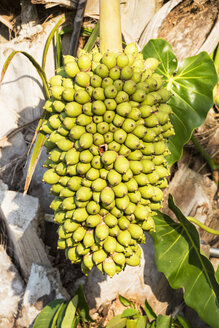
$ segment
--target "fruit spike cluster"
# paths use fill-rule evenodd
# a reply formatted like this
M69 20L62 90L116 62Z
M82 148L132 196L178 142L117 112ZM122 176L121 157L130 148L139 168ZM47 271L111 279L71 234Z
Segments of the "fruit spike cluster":
M110 277L124 269L126 264L133 266L140 265L141 250L138 244L145 241L144 230L154 230L153 216L162 205L163 194L162 189L167 186L168 167L165 158L168 154L167 138L174 133L169 117L172 108L167 104L170 94L162 85L162 77L154 71L159 63L154 57L144 60L142 54L138 52L135 44L130 44L125 48L124 53L116 54L108 52L102 55L96 48L89 54L81 52L78 59L68 56L64 58L65 65L50 79L51 97L45 104L44 109L51 114L40 129L48 135L45 145L49 154L44 166L48 168L42 180L52 185L50 192L56 196L50 207L55 211L54 221L60 225L58 231L58 249L65 249L66 256L72 263L81 262L82 271L87 274L95 264L100 271L109 275Z

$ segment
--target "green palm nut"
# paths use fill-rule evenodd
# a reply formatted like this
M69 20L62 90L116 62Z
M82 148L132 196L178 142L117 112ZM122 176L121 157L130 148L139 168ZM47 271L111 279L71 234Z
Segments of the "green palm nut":
M101 160L101 156L97 155L98 156L94 156L91 162L92 167L96 169L100 169L103 168L103 164Z
M123 230L121 231L120 232L117 237L118 242L122 245L127 247L127 245L128 247L131 241L131 235L128 230Z
M75 192L66 187L65 187L60 191L59 195L62 199L63 198L74 196Z
M165 88L162 88L160 89L156 92L160 95L161 99L160 102L162 103L166 103L170 98L171 97L171 93Z
M131 202L129 202L129 204L127 208L126 208L124 212L125 212L126 215L132 215L134 213L136 206L137 205Z
M67 168L67 173L69 176L73 176L77 175L77 164L73 164L75 165L68 165Z
M86 131L84 126L78 126L76 125L72 127L70 131L70 137L74 140L78 140Z
M101 202L106 205L108 205L112 203L114 201L115 197L114 191L109 187L105 187L102 191L101 189L100 198Z
M61 162L56 165L55 170L58 175L62 176L66 175L67 167L65 163L63 162Z
M107 86L112 85L113 85L113 79L109 78L111 77L107 77L102 80L102 84L101 85L103 89L104 87L104 90Z
M136 191L134 192L129 192L128 195L130 202L135 203L135 204L139 202L140 202L141 198L141 194L140 191Z
M82 134L79 140L80 147L83 149L87 149L91 147L90 146L93 144L93 135L89 133L85 133L83 134Z
M71 209L73 210L69 210L65 211L65 218L68 219L72 219L73 215L75 209ZM75 207L76 209L76 206Z
M90 270L93 268L94 263L92 258L92 254L88 253L87 254L83 256L82 264L83 262L85 266Z
M168 183L167 179L164 178L164 179L159 180L156 185L157 186L161 189L167 188L168 187Z
M130 221L124 216L123 216L119 218L118 221L118 225L121 230L125 230L128 229L129 225L130 225Z
M127 158L130 160L138 161L142 159L143 155L141 151L142 150L135 150L133 151L129 154Z
M98 115L103 115L106 111L106 107L104 103L105 102L99 101L101 100L97 100L92 103L92 108L93 114Z
M104 221L106 225L110 228L112 228L116 226L117 224L117 218L113 215L109 213L108 214L104 216Z
M64 222L64 228L67 233L69 232L73 232L79 227L79 223L74 221L75 220L70 219L66 219Z
M55 195L59 195L61 191L64 187L59 183L55 184L54 183L50 189L50 192Z
M61 75L56 75L52 77L51 77L49 81L47 82L52 86L62 86L63 79Z
M131 98L132 100L140 103L144 101L146 96L146 95L145 91L141 89L137 89L131 96Z
M70 260L72 264L73 263L76 263L81 261L81 259L79 255L78 255L76 251L76 247L72 247L68 249L66 254L66 258Z
M93 118L93 122L96 124L103 122L103 116L101 115L94 115Z
M86 130L87 132L92 134L96 133L96 124L93 122L92 122L86 126Z
M59 211L55 212L54 218L54 222L58 224L62 224L64 223L66 219L65 216L65 211Z
M59 140L64 139L66 138L60 134L56 131L56 130L52 132L47 140L51 145L51 143L55 143Z
M112 188L115 194L115 196L120 198L126 196L128 192L128 188L127 188L126 184L121 182L122 183L120 183Z
M157 141L159 142L155 142L154 145L154 152L156 155L160 155L164 153L166 151L167 147L164 141Z
M96 89L95 87L92 93L92 97L96 100L100 100L101 101L105 100L104 89L101 87L97 87Z
M172 113L172 109L170 105L166 104L160 104L158 108L158 110L166 113L169 115Z
M98 214L100 211L100 205L94 201L90 201L87 206L86 209L89 215L90 214Z
M64 186L67 186L68 184L68 180L69 182L70 177L66 176L64 176L60 178L59 183Z
M111 236L108 236L104 241L103 246L104 250L108 253L110 254L114 253L115 250L117 245L117 242L115 238Z
M57 249L64 249L62 250L66 249L66 239L61 239L59 238L57 242Z
M48 170L44 173L42 181L47 183L48 184L55 184L59 181L60 177L55 171L53 168Z
M141 144L140 141L140 139L138 137L131 133L130 132L127 136L126 140L125 141L125 145L132 150L135 150L139 148Z
M126 92L122 91L118 91L117 96L116 94L115 100L117 103L118 104L125 102L128 102L129 100L129 96Z
M103 262L107 257L107 253L102 249L101 249L99 250L98 250L94 252L93 251L92 258L93 262L97 265Z
M91 185L91 189L96 192L99 192L103 190L107 185L106 181L103 179L99 178L95 180L94 180Z
M67 151L66 152L72 148L73 146L73 142L65 138L63 139L61 139L56 142L57 147L61 150L63 151Z
M150 216L149 216L146 221L143 221L142 226L141 226L143 230L148 231L155 231L155 226L153 218Z
M113 83L113 84L116 88L118 92L122 91L123 89L124 82L121 80L115 80Z
M125 132L129 133L133 131L134 130L136 126L136 122L134 120L127 118L123 123L122 128Z
M90 69L91 67L91 60L88 54L85 54L81 55L78 59L78 64L77 62L79 69L80 69L84 71L86 71Z
M88 116L92 116L93 115L92 108L92 103L90 102L83 104L82 109L83 113Z
M65 160L67 164L67 165L71 165L76 164L79 162L80 152L78 152L75 148L71 148L73 149L68 150L65 155Z
M140 109L136 107L132 107L132 109L130 113L128 114L128 118L135 120L133 121L138 121L141 117L141 113ZM131 103L130 104L131 106Z
M81 104L78 103L74 101L70 101L72 102L67 103L65 107L65 111L68 116L71 117L76 117L82 113L82 108Z
M83 222L88 218L88 214L85 208L86 207L82 207L80 208L76 208L73 214L73 220L75 220L77 222Z
M104 64L101 64L97 65L94 71L94 73L101 77L102 78L106 78L108 76L109 72L109 71L108 67Z
M133 70L131 66L126 66L122 68L121 71L121 79L123 80L127 80L131 79L133 74Z
M59 148L55 147L57 148L52 149L49 153L49 159L53 161L55 163L59 163L60 161L60 159L62 152Z
M90 150L91 153L95 156L99 154L99 147L95 145L92 145L89 150Z
M121 145L115 141L113 141L108 144L108 149L111 150L118 152L119 152Z
M141 150L144 155L151 155L155 153L154 144L154 143L147 142L147 143L145 141L144 145L144 148Z
M117 143L122 144L125 142L127 135L127 133L122 129L118 129L118 130L114 132L114 139Z
M148 207L140 204L137 204L134 214L136 218L136 219L140 220L144 220L147 219L148 215L149 215L149 211Z
M129 63L129 58L125 53L121 53L121 54L117 56L117 66L120 68L122 68L128 65Z
M154 195L154 186L148 185L146 186L140 187L139 190L143 198L148 199L149 197L149 199L153 197Z
M54 107L54 103L55 101L51 98L47 100L44 105L43 108L44 109L48 112L51 113L53 113L55 108ZM58 102L62 103L64 102L60 101ZM61 112L64 108L60 111ZM64 106L65 108L65 105Z
M64 239L66 239L72 236L72 233L67 233L64 228L64 227L63 223L62 225L60 225L57 232L59 237L59 238Z
M113 99L105 99L104 103L107 109L107 110L112 111L114 111L116 109L117 105L116 101Z
M133 171L132 173L131 169L128 169L122 176L122 180L125 182L129 181L133 176Z
M64 90L64 87L60 86L52 86L50 89L51 93L54 98L58 100L62 100L63 98L62 99L62 94Z
M104 139L103 135L99 133L95 133L93 136L93 139L94 145L99 146L103 144L104 143Z
M76 208L74 197L69 197L65 198L62 202L62 206L63 210L72 210Z
M86 174L87 171L91 168L91 164L89 163L83 163L79 162L77 165L76 170L79 175L83 175Z
M140 257L135 253L134 252L131 256L126 258L126 264L130 265L131 266L136 266L140 265Z
M87 149L80 152L80 154L79 159L80 157L80 162L85 163L90 163L93 158L93 154L88 150Z
M141 227L137 224L135 224L131 223L128 228L128 230L130 233L132 238L137 239L137 240L141 238L143 234L143 231Z
M145 82L139 82L138 84L137 82L136 88L139 89L143 90L146 94L147 93L149 92L149 87L147 83Z
M76 62L74 61L69 61L71 62L67 62L65 66L65 72L66 72L68 76L72 78L76 76L76 75L79 71L79 68Z
M76 200L84 202L89 201L92 197L92 193L91 189L87 187L82 186L77 190L76 195Z
M64 88L66 88L73 89L74 87L73 80L70 78L63 78L63 83L62 84Z
M88 230L85 235L83 239L83 243L85 247L85 248L89 248L95 243L94 234L93 228L92 230Z
M160 209L161 207L162 209L162 202L150 202L150 204L148 204L148 205L152 211L156 211Z
M99 177L99 169L96 169L92 167L86 172L86 177L87 179L92 181L98 179Z
M145 142L152 142L156 140L157 139L157 135L155 131L153 130L151 129L153 128L147 128L147 132L143 138L142 140Z
M118 225L114 225L116 226L110 228L109 231L109 235L113 237L117 237L120 231L120 229Z
M75 90L71 88L67 88L65 87L63 91L62 96L63 100L67 101L69 102L74 100L74 98Z
M106 98L110 99L114 99L116 97L117 93L117 88L113 85L109 85L105 87L104 92Z
M130 168L132 171L134 175L141 174L139 173L143 172L143 166L141 162L142 161L129 161Z
M120 77L120 69L118 67L114 67L110 69L109 73L109 77L113 80L118 80Z
M114 252L112 256L113 259L115 263L119 265L124 266L125 264L126 259L124 254L122 253L120 253Z
M125 82L123 86L123 91L125 91L128 95L132 95L136 91L137 87L136 83L132 80L129 80L125 81Z
M74 98L75 101L80 104L84 104L90 101L90 95L86 91L82 89L78 89L75 93Z
M154 172L147 174L147 176L149 183L153 185L154 184L156 184L160 178L158 173L156 171L152 171Z
M135 179L133 178L132 177L129 181L125 182L126 187L127 185L128 192L134 192L138 190L138 185Z
M106 52L103 56L101 60L102 63L106 65L109 69L111 69L116 66L116 55L114 53Z
M116 198L116 207L121 210L124 211L128 206L130 201L128 196L127 195L121 198Z
M144 125L140 124L139 125L138 124L134 130L133 129L133 134L141 139L146 135L147 131L146 127Z
M114 168L118 173L122 174L126 173L129 168L129 161L123 156L118 156L115 161L114 164Z
M138 186L144 186L149 183L149 180L146 174L142 173L139 174L134 176L135 181L137 182Z
M73 238L76 243L82 241L86 233L86 229L84 227L80 226L73 232Z
M151 196L152 201L157 202L159 202L163 200L163 193L161 189L155 186L154 187L154 193L152 197Z
M107 144L111 143L113 140L113 133L109 131L110 132L105 133L104 136L104 142Z
M64 120L63 123L62 122L57 131L57 132L64 136L67 136L69 134L69 130L71 129L66 128L65 123L64 125ZM71 127L73 126L72 124ZM70 119L72 119L71 117ZM74 118L73 119L74 121Z
M58 197L55 197L51 203L49 207L55 211L61 210L63 206L62 205L62 199Z
M92 122L92 117L88 116L84 114L80 114L77 118L76 120L76 124L81 125L79 126L83 126L85 127Z
M109 183L111 186L115 186L119 184L122 180L121 174L120 174L116 171L114 170L112 170L108 173L107 178L107 179Z
M115 274L116 272L116 266L114 262L111 258L108 258L104 260L103 263L103 272L105 273L112 278Z
M103 163L103 164L107 164L108 165L114 163L116 159L117 155L118 154L114 151L105 151L102 156L101 159Z
M82 243L78 243L76 247L76 251L79 256L83 256L89 253L90 249L85 247L86 246Z
M85 225L88 227L93 228L97 226L101 221L101 216L99 215L89 215L87 219L86 220Z
M109 233L109 227L103 222L102 222L96 226L95 229L95 237L98 241L102 241L106 239L108 237Z
M131 150L123 144L122 144L119 151L119 155L124 155L122 156L127 157L129 153L130 155L131 151Z
M117 114L116 114L113 120L113 124L117 127L119 127L117 128L121 127L125 120L125 118L124 117Z
M101 87L102 83L102 78L99 76L95 74L92 76L91 75L90 82L91 86L95 88Z
M131 112L132 108L129 102L125 101L122 103L118 104L116 110L117 114L124 117L125 116L129 116L127 115Z
M58 129L58 128L61 124L61 121L59 117L59 114L53 114L55 115L51 115L48 120L48 122L52 129ZM51 130L51 131L52 132L54 130Z
M81 181L82 186L89 187L91 187L92 181L87 179L88 178L83 177L82 182Z
M103 134L107 133L109 130L109 124L106 122L101 122L96 125L97 131L98 133Z

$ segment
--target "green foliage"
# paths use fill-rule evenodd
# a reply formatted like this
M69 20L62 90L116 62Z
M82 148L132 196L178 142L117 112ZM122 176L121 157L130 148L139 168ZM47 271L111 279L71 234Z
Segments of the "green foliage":
M59 307L63 306L64 300L62 299L58 299L51 302L46 306L44 308L40 313L37 318L33 326L33 328L47 328L53 325L54 325L54 321L58 320L57 319L56 313L59 311L61 312Z
M175 136L171 136L169 140L169 147L171 154L168 158L169 165L173 164L181 157L184 144L188 142L191 137L193 130L203 124L207 114L213 103L212 91L217 81L217 76L213 62L210 57L205 51L195 56L189 57L179 64L177 58L168 42L162 39L156 39L149 41L142 51L144 58L149 57L156 57L160 62L157 71L162 74L167 85L168 90L172 92L173 96L168 103L172 108L174 114L171 119L175 132Z
M219 309L218 305L219 297L219 287L216 280L214 270L210 261L200 251L200 242L198 233L194 225L187 220L180 210L174 203L172 196L169 196L169 206L181 223L177 223L167 216L161 213L154 217L156 228L156 233L150 233L154 242L156 263L158 270L164 273L168 280L172 288L184 288L184 299L187 305L195 309L201 318L213 328L217 328L219 320Z

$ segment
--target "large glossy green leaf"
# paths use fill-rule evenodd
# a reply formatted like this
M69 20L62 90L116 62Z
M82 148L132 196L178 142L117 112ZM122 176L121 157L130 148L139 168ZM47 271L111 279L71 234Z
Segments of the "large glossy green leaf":
M169 101L173 111L171 119L175 132L175 136L170 137L169 142L169 147L171 154L168 158L169 165L171 165L181 157L183 146L191 137L193 130L203 124L207 114L213 103L213 97L212 93L214 87L217 82L217 76L214 64L209 55L205 51L199 54L185 59L183 62L178 65L177 59L169 43L162 39L155 39L149 41L142 51L144 58L153 57L159 59L160 63L157 70L160 73L164 76L165 83L173 95Z
M160 314L160 316L159 314L156 320L156 328L171 328L171 324L172 320L171 316L164 316Z
M64 299L58 299L51 302L46 306L45 306L36 319L35 324L34 322L33 328L48 328L52 324L54 317L56 313L60 307L64 302Z
M169 216L159 213L154 219L156 227L156 233L150 232L154 242L156 263L158 270L164 273L172 288L176 289L180 288L184 288L184 299L187 305L193 308L203 320L213 328L218 328L219 318L219 288L211 262L200 251L200 244L199 235L194 225L190 223L175 204L171 195L169 198L169 207L174 212L180 223L174 222Z
M75 315L78 303L78 295L75 295L69 302L65 311L65 313L61 324L61 328L72 328L73 326Z
M126 327L127 318L122 318L122 315L117 315L113 317L109 322L106 327L107 328L122 328Z

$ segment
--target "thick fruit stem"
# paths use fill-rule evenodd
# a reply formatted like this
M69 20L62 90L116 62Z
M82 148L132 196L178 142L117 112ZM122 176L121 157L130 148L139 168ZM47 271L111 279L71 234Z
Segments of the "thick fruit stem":
M121 29L120 6L120 0L101 0L99 1L100 11L100 49L101 53L105 53L107 51L116 52L114 53L122 52L122 44Z

